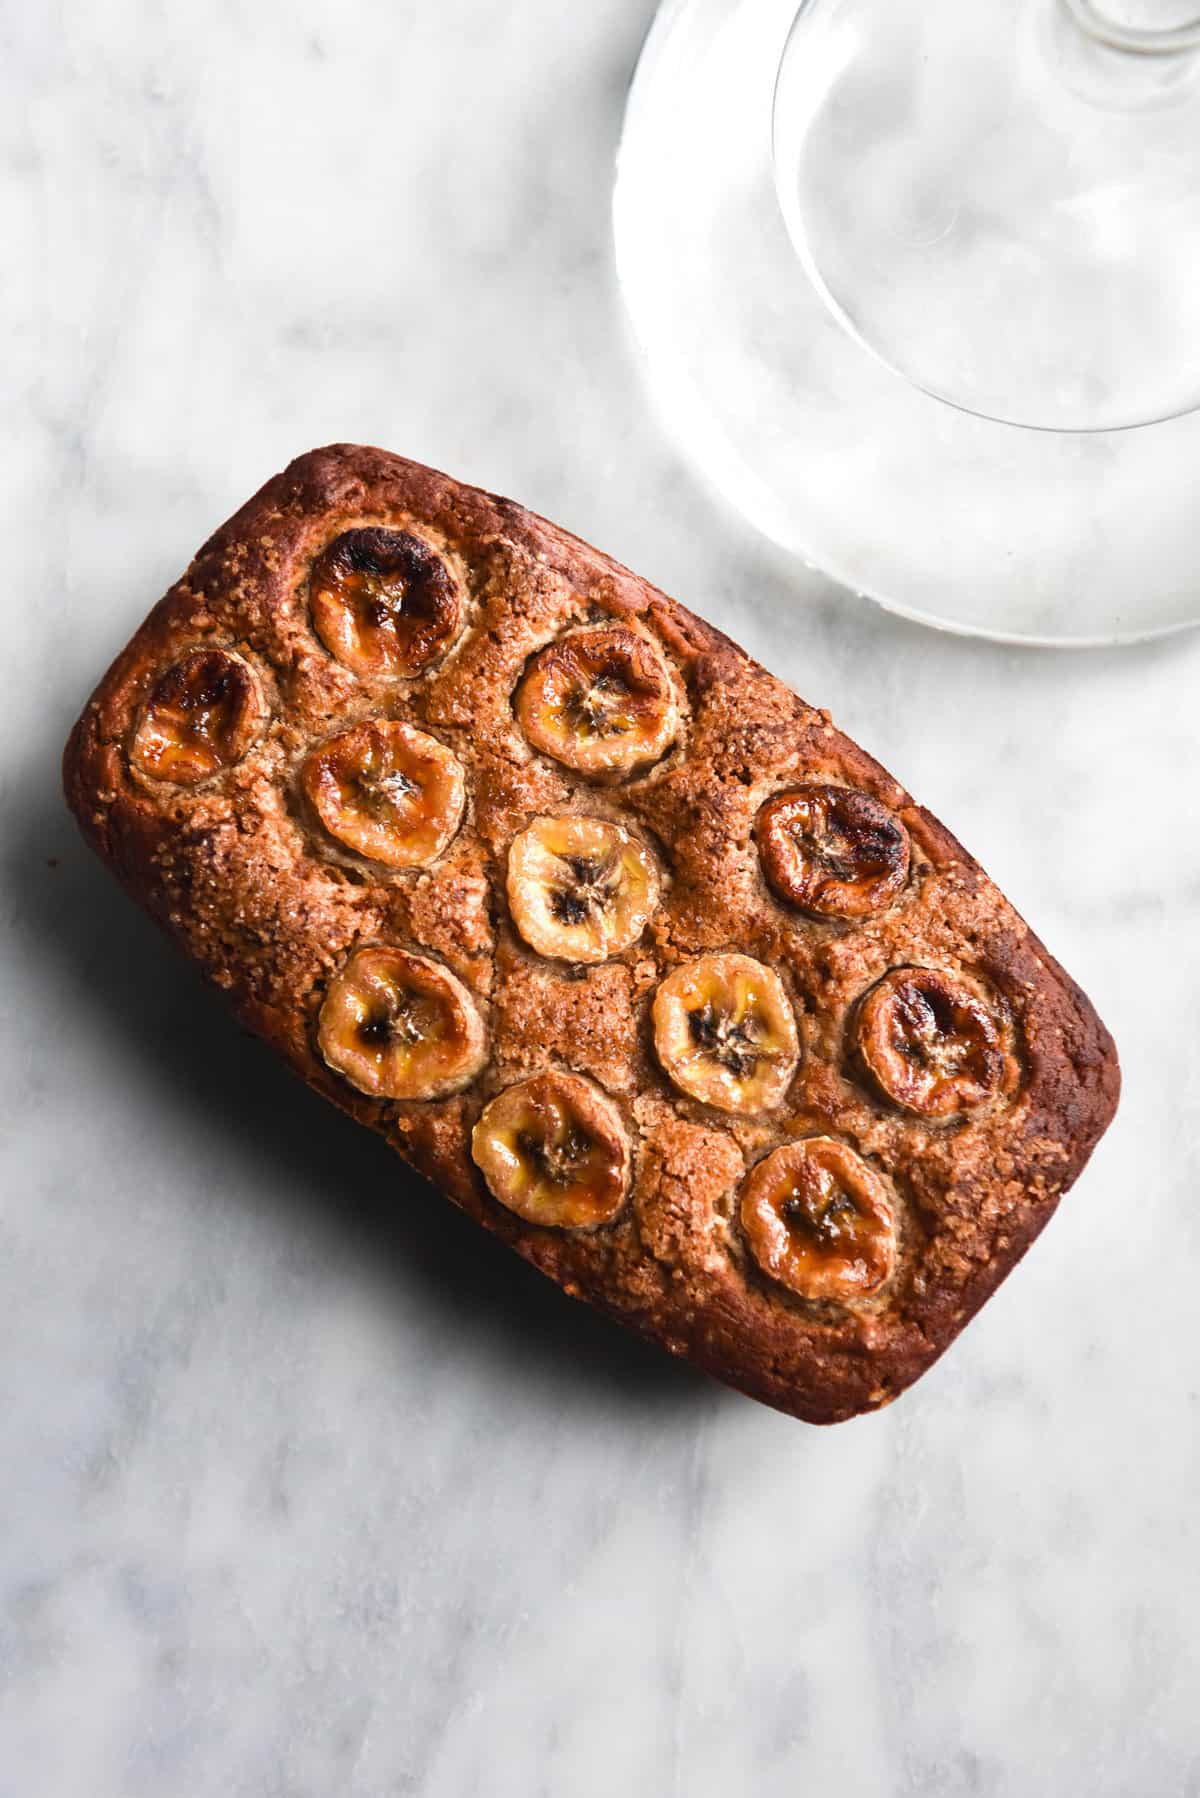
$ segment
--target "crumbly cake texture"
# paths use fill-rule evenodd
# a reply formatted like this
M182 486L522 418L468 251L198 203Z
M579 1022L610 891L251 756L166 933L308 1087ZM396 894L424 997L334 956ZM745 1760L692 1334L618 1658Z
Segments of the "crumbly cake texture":
M107 673L72 733L63 763L67 798L91 846L231 1001L240 1018L280 1050L311 1086L377 1132L454 1202L563 1287L757 1399L812 1422L832 1422L887 1404L935 1361L1029 1246L1083 1166L1115 1110L1120 1076L1113 1044L1091 1005L957 841L880 766L719 632L599 552L519 506L377 449L339 445L305 454L263 487L202 549ZM322 1059L317 1023L329 987L361 945L394 945L440 964L461 982L486 1027L486 1063L462 1090L420 1101L361 1093ZM495 1199L470 1153L473 1126L500 1091L550 1068L581 1074L615 1104L629 1137L628 1197L615 1216L590 1230L534 1226ZM863 1158L894 1214L894 1251L885 1283L845 1303L806 1297L771 1278L750 1251L738 1204L749 1171L784 1144L830 1137ZM534 655L569 630L613 622L632 627L662 654L679 714L673 740L650 766L625 776L578 772L530 743L513 701ZM466 775L464 820L435 861L417 869L375 865L328 835L304 800L299 769L311 752L345 729L379 718L406 722L453 751ZM699 957L749 955L779 976L794 1016L800 1058L781 1103L742 1116L706 1103L670 1080L655 1050L652 1005L665 978ZM573 813L619 824L651 854L659 874L655 911L634 943L592 965L539 956L516 930L505 887L509 845L535 818ZM331 654L313 624L312 566L340 534L360 527L406 532L443 565L462 598L457 636L416 675L355 670ZM865 999L892 970L915 967L961 975L998 1021L1014 1072L986 1102L942 1118L900 1108L872 1078L855 1035ZM820 784L868 794L908 831L901 887L863 917L815 917L790 904L765 877L755 823L766 802L793 789ZM257 676L260 712L233 731L232 763L186 785L160 779L130 752L154 684L196 647L230 650ZM397 1179L396 1204L419 1202L408 1182Z

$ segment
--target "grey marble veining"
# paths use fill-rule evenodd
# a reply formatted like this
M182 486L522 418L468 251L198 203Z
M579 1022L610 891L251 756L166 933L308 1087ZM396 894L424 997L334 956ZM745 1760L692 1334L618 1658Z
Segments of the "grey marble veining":
M616 130L650 1L408 4L15 5L4 55L5 590L0 1131L0 1798L392 1798L608 1798L613 1792L787 1798L799 1792L1153 1798L1200 1793L1197 1265L1200 1261L1200 849L1195 792L1198 642L1064 658L938 638L884 617L775 558L683 466L648 412L613 287L607 207ZM292 453L335 437L381 442L523 499L609 549L729 630L872 749L961 834L1092 995L1122 1046L1127 1091L1117 1127L1031 1257L939 1368L889 1413L822 1433L779 1418L657 1355L570 1303L398 1170L388 1152L305 1093L221 1009L87 856L59 805L56 756L88 685L209 530Z

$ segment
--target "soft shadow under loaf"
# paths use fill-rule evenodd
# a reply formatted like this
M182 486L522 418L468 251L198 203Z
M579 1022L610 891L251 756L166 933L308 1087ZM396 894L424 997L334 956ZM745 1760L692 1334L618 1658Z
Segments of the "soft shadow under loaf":
M262 1043L241 1029L168 942L93 861L48 781L28 782L34 797L10 828L0 873L22 953L51 967L70 986L73 1003L93 1013L148 1106L188 1106L254 1161L268 1157L292 1204L317 1228L339 1234L377 1278L381 1270L400 1296L414 1279L457 1332L471 1335L485 1361L528 1362L531 1387L561 1386L560 1400L586 1406L589 1398L667 1408L733 1398L689 1366L674 1361L567 1296L447 1203L382 1143L302 1086ZM273 1198L256 1198L287 1231L288 1217Z

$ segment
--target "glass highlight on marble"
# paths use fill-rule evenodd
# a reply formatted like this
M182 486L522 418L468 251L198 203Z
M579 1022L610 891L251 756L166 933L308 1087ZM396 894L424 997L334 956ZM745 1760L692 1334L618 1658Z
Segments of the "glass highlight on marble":
M673 430L719 488L776 541L890 608L949 628L1015 640L1083 644L1157 635L1200 620L1200 522L1190 479L1200 451L1200 16L1197 0L805 0L666 0L649 35L629 98L614 205L618 269L654 390Z

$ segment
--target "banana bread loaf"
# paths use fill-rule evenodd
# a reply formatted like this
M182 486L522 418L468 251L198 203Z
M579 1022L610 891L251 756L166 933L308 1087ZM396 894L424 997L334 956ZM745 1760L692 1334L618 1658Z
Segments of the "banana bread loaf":
M376 449L337 445L300 457L211 538L99 684L65 750L65 791L87 839L129 890L313 1087L376 1131L451 1199L564 1287L756 1398L811 1421L832 1422L889 1402L940 1354L1036 1237L1113 1115L1120 1080L1114 1046L1091 1006L961 846L875 762L720 633L592 548L519 507Z

